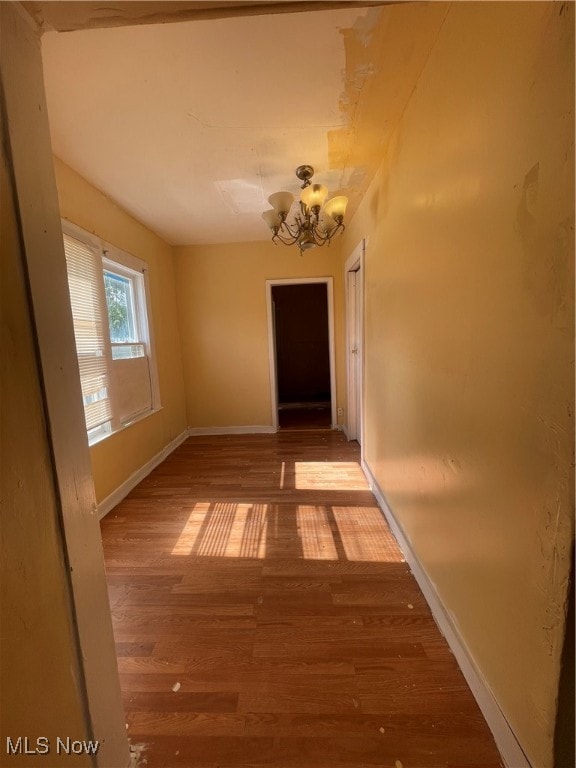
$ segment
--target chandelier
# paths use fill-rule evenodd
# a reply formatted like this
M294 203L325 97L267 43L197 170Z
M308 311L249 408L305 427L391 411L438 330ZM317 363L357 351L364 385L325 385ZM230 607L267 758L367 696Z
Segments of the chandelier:
M273 208L266 211L261 215L272 232L272 240L275 244L280 242L286 245L297 245L301 254L306 250L329 243L335 234L345 229L343 221L348 200L345 196L333 197L324 204L329 190L322 184L312 184L310 180L315 173L311 165L301 165L295 171L297 178L302 181L299 206L293 212L294 195L286 191L274 193L267 199Z

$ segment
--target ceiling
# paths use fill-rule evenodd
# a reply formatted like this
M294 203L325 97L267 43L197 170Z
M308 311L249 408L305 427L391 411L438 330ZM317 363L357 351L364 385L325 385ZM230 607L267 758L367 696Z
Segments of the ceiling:
M409 6L366 7L352 2L347 7L328 10L244 16L62 32L46 32L42 38L46 90L54 154L172 245L265 240L270 234L261 218L270 194L283 188L297 193L300 185L293 172L298 165L308 162L317 170L314 179L327 185L331 194L348 193L354 208L370 177L368 145L381 157L385 139L401 114L422 67L441 14L430 14L407 48L393 33L404 12L413 13ZM384 54L404 62L394 87L375 87L387 62L379 60ZM383 34L392 44L383 47Z

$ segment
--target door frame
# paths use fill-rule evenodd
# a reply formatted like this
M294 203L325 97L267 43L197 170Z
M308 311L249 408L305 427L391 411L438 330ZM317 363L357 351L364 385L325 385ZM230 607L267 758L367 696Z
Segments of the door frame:
M278 431L278 393L276 359L275 317L273 312L272 287L283 285L318 284L325 284L327 288L328 333L330 376L331 410L331 429L337 428L336 383L335 355L334 344L334 314L333 277L308 277L306 278L286 278L266 280L267 319L270 381L270 398L272 413L272 423L274 430Z
M362 238L346 261L344 269L345 285L346 317L346 363L347 385L347 414L345 432L348 440L357 439L362 448L363 442L363 421L364 413L363 390L364 356L364 270L366 239ZM358 271L360 275L358 290L354 289ZM360 418L356 419L359 411Z
M19 226L22 282L26 289L30 325L35 344L36 373L45 419L38 433L51 463L54 498L50 486L41 490L47 506L37 511L41 524L56 527L58 551L54 551L54 570L71 623L69 673L74 677L77 693L77 713L88 740L100 740L100 748L90 762L91 767L128 766L132 761L125 726L100 531L86 431L69 294L59 203L55 179L44 86L40 39L42 31L18 3L0 3L0 20L2 49L3 103L6 115L4 142L13 202Z

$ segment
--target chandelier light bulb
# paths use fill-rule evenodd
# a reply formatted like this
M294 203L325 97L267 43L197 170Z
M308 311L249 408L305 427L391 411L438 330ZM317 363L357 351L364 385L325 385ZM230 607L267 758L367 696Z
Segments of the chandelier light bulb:
M348 201L348 198L344 196L338 196L329 200L324 207L324 212L329 216L331 216L337 223L339 218L342 220L345 214Z
M304 188L301 193L301 200L309 210L319 210L321 207L328 193L328 189L324 185L318 184L311 184Z

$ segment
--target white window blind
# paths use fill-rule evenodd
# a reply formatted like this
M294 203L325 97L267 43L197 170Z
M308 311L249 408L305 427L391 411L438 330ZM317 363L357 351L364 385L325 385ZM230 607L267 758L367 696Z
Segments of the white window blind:
M107 321L104 311L101 257L97 249L64 233L64 242L76 343L87 431L108 423L112 417L112 410L110 396L110 364L107 352L109 347Z
M90 446L161 408L151 325L146 263L132 254L123 251L63 219L62 226L72 312L88 439Z

